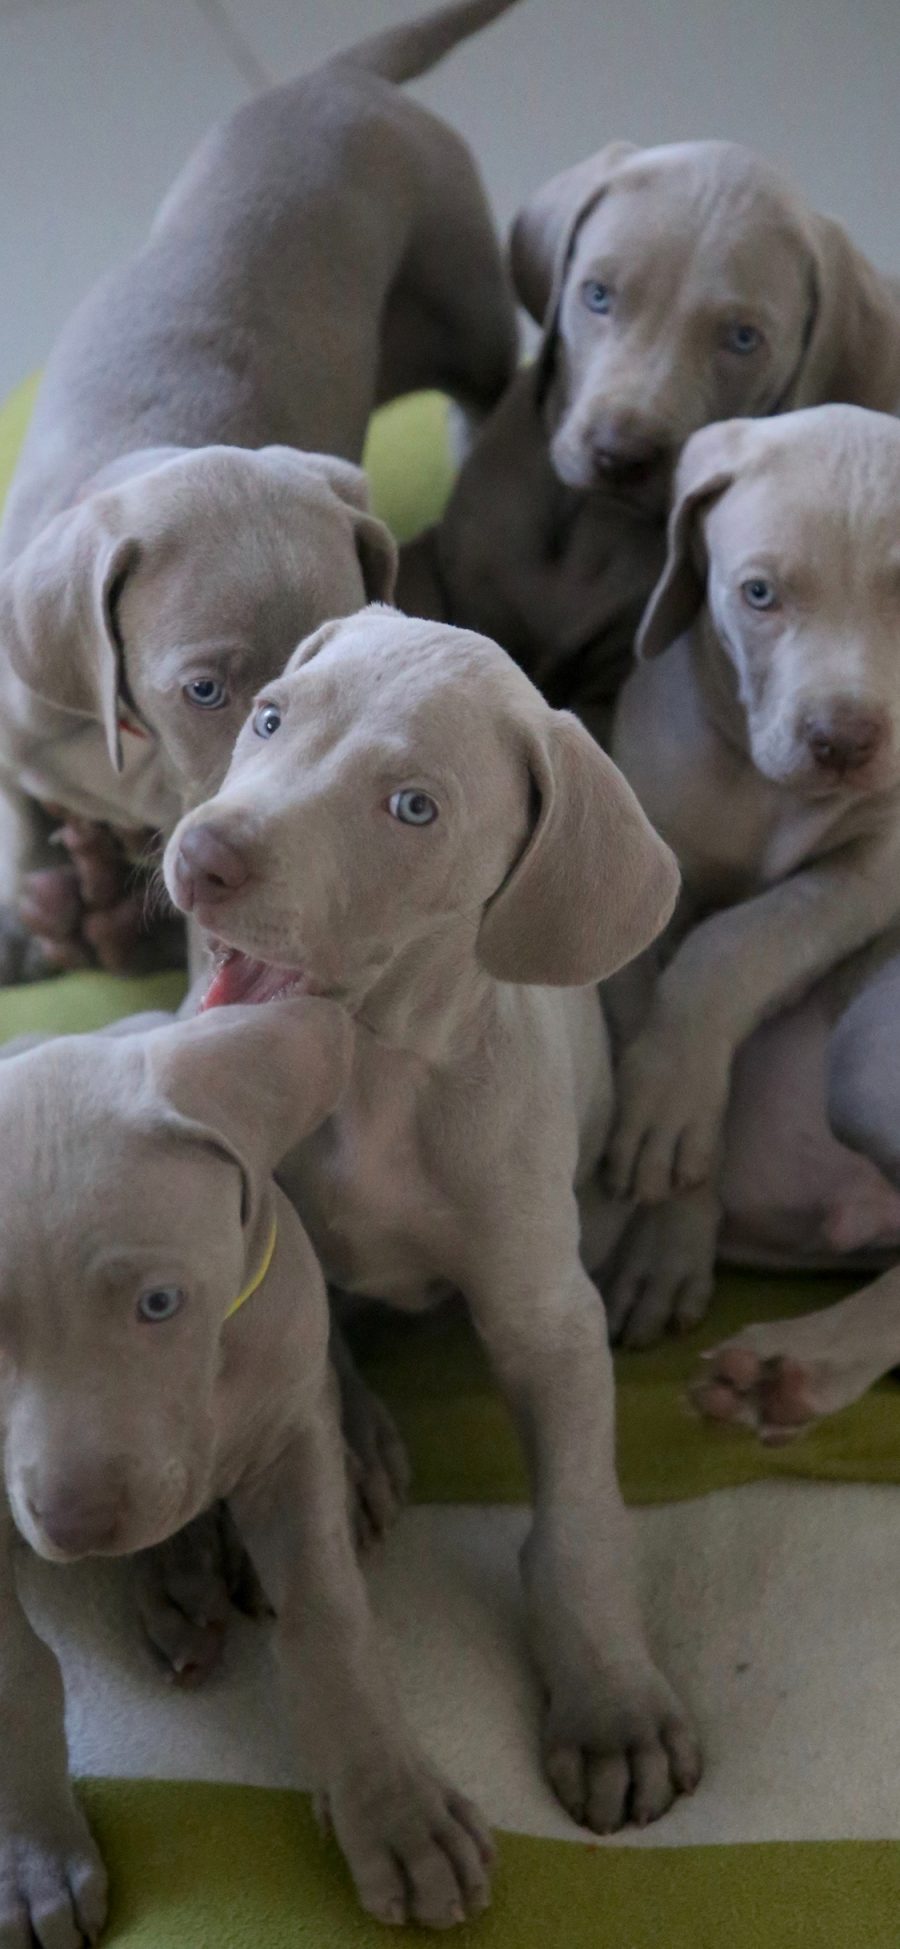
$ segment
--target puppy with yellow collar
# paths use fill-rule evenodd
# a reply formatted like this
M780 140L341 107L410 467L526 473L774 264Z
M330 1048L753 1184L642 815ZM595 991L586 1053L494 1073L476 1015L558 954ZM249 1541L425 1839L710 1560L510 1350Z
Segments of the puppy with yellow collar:
M12 1559L16 1534L44 1558L59 1561L151 1551L221 1499L276 1614L275 1640L287 1715L322 1795L364 1907L382 1920L447 1926L488 1902L489 1839L477 1813L432 1770L406 1726L382 1665L351 1532L324 1276L299 1219L271 1175L283 1154L333 1110L350 1074L352 1033L348 1017L332 1002L310 998L214 1012L200 1021L55 1040L0 1062L0 1119L17 1137L0 1155L0 1723L5 1731L0 1791L0 1941L17 1940L22 1919L40 1943L98 1938L106 1913L105 1870L67 1779L63 1688L55 1659L31 1628L16 1593Z

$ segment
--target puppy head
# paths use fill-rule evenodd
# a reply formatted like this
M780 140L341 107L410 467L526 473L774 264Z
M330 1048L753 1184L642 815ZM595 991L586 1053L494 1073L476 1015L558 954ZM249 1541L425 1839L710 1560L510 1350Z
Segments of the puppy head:
M276 447L259 451L214 446L149 460L147 469L129 469L50 522L0 579L0 640L18 677L38 697L65 710L103 723L112 768L122 769L122 719L158 741L167 778L184 804L214 789L226 770L234 738L258 687L281 670L295 641L330 615L343 614L392 591L396 552L385 528L369 513L365 476L348 462Z
M768 415L801 404L837 399L890 409L900 393L900 310L883 283L835 225L813 215L771 166L733 143L701 142L644 150L617 143L546 185L518 217L512 239L512 271L524 302L545 327L541 367L553 463L561 479L573 488L598 489L660 512L665 507L674 463L687 437L707 423L735 416Z
M641 950L662 926L675 899L677 870L620 774L572 717L551 711L505 653L480 636L374 609L322 630L298 650L280 681L266 689L238 740L231 768L219 795L182 821L166 850L165 875L173 898L232 951L207 999L265 999L293 980L359 1007L409 948L424 943L439 947L450 975L468 956L500 980L577 986L599 979Z
M666 566L644 616L637 651L646 658L660 653L704 614L699 642L730 666L733 695L745 717L747 742L756 767L770 779L811 795L884 791L900 782L900 560L896 513L900 491L900 424L892 418L847 405L808 409L766 422L734 421L705 429L688 443L678 470Z
M17 1526L26 1541L45 1557L130 1553L163 1539L206 1505L229 1374L229 1307L262 1265L274 1214L271 1172L289 1147L328 1112L344 1084L349 1063L349 1023L330 1003L294 1001L269 1011L224 1010L209 1019L118 1038L88 1035L44 1045L0 1064L0 1112L18 1135L0 1159L0 1424L6 1490ZM325 1292L310 1252L307 1273L310 1355L324 1360ZM248 1313L241 1316L245 1360Z

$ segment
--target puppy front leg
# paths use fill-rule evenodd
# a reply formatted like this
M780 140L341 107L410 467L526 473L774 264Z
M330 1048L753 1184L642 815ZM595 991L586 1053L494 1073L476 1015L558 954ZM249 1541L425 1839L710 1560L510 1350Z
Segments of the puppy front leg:
M352 1528L361 1551L383 1537L395 1523L406 1500L410 1476L409 1462L404 1444L389 1410L363 1379L335 1315L337 1297L333 1295L330 1338L330 1356L338 1379Z
M19 1601L14 1582L12 1520L4 1497L0 1503L0 1942L16 1948L35 1942L43 1949L67 1949L84 1940L95 1943L106 1921L107 1885L104 1867L69 1781L64 1722L64 1695L57 1659L32 1630Z
M519 1261L506 1249L469 1289L475 1321L521 1429L533 1483L534 1521L521 1561L537 1661L548 1693L543 1739L545 1766L560 1800L575 1820L599 1833L613 1832L630 1819L642 1825L663 1815L678 1793L692 1790L701 1774L698 1743L678 1699L649 1656L636 1593L626 1516L615 1473L613 1380L603 1307L594 1286L577 1262L577 1242L573 1242L568 1263L543 1257L533 1232Z
M806 993L816 980L875 937L894 916L900 851L892 834L885 839L845 846L745 901L704 918L685 936L658 981L645 1023L620 1058L616 1077L617 1119L609 1149L607 1171L613 1195L652 1203L714 1179L718 1165L734 1055L757 1026Z
M685 1332L697 1326L706 1313L714 1288L716 1249L721 1217L721 1202L713 1186L702 1186L656 1205L639 1205L631 1214L612 1253L602 1281L611 1342L633 1350L651 1347L669 1329Z
M490 1839L476 1810L431 1768L406 1726L385 1669L349 1526L343 1445L332 1383L312 1420L297 1432L274 1466L238 1489L230 1499L231 1512L276 1613L276 1647L288 1705L304 1760L310 1763L364 1908L382 1921L445 1927L483 1910L489 1898Z

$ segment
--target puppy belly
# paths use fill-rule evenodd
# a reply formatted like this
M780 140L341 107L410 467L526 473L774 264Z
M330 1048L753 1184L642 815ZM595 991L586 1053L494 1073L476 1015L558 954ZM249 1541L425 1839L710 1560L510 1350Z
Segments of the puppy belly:
M434 1275L433 1271L404 1240L368 1239L365 1249L357 1248L348 1233L336 1232L315 1240L329 1284L354 1297L380 1301L411 1312L424 1310L450 1296L454 1289L450 1283Z
M825 1062L830 1023L824 1006L815 995L755 1033L736 1061L727 1126L722 1187L725 1215L719 1248L721 1256L743 1263L821 1268L877 1264L900 1251L900 1197L874 1164L838 1143L828 1127L825 1100Z

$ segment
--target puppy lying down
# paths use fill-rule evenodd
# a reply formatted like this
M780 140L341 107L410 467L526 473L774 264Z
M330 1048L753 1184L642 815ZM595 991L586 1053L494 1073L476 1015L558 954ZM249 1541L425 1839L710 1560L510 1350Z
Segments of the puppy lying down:
M280 1155L330 1110L348 1080L352 1035L346 1015L327 1000L290 1000L268 1010L230 1009L184 1025L57 1040L0 1063L0 1114L17 1139L0 1156L0 1421L3 1435L0 1572L0 1941L36 1940L46 1949L97 1938L107 1912L104 1868L67 1779L62 1686L54 1657L32 1630L17 1598L13 1566L15 1533L48 1560L130 1554L158 1544L222 1496L275 1611L275 1641L288 1718L319 1785L364 1907L384 1921L447 1925L483 1908L488 1896L489 1838L476 1812L433 1772L407 1729L383 1668L349 1527L343 1447L327 1350L329 1325L324 1281L309 1240L271 1172Z
M614 766L570 715L551 711L514 663L489 640L376 606L312 635L256 703L219 794L180 823L165 853L169 892L224 948L205 1006L305 990L341 1000L356 1024L350 1087L318 1135L297 1147L280 1171L335 1288L417 1310L453 1288L463 1293L521 1429L534 1481L535 1520L522 1560L533 1641L547 1696L542 1745L549 1778L572 1817L599 1832L655 1818L699 1776L697 1746L679 1703L649 1655L632 1579L626 1523L615 1476L613 1390L603 1307L579 1254L580 1235L590 1265L597 1197L593 1176L612 1114L611 1078L596 982L646 946L673 909L677 870Z

